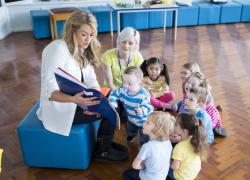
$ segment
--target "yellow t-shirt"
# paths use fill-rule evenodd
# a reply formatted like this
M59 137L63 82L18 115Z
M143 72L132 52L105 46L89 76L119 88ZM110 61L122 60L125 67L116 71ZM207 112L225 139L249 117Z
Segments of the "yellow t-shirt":
M194 153L194 149L192 145L189 140L185 140L178 143L174 148L172 155L172 159L181 161L178 169L174 171L174 175L175 179L180 180L192 180L196 178L201 168L201 161L200 156Z
M0 149L0 174L1 172L1 163L3 150L4 149Z
M118 56L118 49L116 48L108 50L103 54L103 55L101 59L102 62L107 66L111 68L113 79L113 83L115 87L120 87L118 86L122 85L122 80L121 76L127 67L134 66L139 67L142 63L144 60L140 52L138 51L136 51L132 53L130 62L127 66L121 64L121 68L120 66Z

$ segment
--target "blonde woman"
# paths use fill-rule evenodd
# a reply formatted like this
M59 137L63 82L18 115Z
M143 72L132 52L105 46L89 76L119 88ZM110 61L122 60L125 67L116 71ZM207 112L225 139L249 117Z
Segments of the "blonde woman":
M123 29L117 38L117 48L114 48L106 51L103 55L101 59L102 63L103 62L106 75L106 85L112 90L114 90L122 84L122 77L121 77L123 73L127 67L132 66L140 67L144 59L139 51L140 37L140 35L138 31L131 27L125 27L127 28Z
M83 123L87 123L97 119L95 113L89 112L84 112L78 105L84 105L86 106L98 104L100 102L94 97L89 98L83 97L83 93L78 93L73 96L65 94L59 90L54 74L55 70L59 67L63 69L81 81L88 87L99 90L100 89L93 66L98 64L98 51L100 47L100 44L97 40L97 22L94 16L88 13L77 10L69 18L65 25L63 37L50 43L43 51L42 56L41 79L41 85L40 106L37 113L38 117L42 121L45 128L50 131L63 135L68 136L71 128L73 124ZM107 161L121 161L129 159L125 147L112 142L115 128L110 122L104 119L101 123L98 133L98 140L96 156L98 160Z

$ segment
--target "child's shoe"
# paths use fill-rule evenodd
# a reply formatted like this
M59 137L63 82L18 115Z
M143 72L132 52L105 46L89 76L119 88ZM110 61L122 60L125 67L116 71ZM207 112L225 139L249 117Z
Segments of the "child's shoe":
M171 110L175 112L177 112L177 108L178 108L177 104L175 104L163 103L162 101L161 105L161 109L162 107L163 111L167 110Z
M134 136L127 136L127 140L128 142L132 142L137 138Z
M225 128L219 127L215 127L213 130L215 136L226 137L227 136L227 132Z

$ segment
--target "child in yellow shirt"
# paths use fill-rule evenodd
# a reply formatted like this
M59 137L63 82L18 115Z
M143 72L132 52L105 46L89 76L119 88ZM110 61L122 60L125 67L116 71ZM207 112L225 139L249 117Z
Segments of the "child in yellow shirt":
M196 118L194 114L190 113L181 113L177 116L175 128L175 132L181 136L181 141L174 147L172 155L172 159L171 167L173 170L174 178L178 180L178 179L185 180L192 180L196 178L198 174L201 169L201 161L206 160L207 154L207 148L208 146L204 128L201 121Z

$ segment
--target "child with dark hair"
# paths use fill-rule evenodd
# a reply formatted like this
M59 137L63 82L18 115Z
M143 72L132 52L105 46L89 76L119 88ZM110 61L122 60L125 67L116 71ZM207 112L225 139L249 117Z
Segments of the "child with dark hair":
M201 161L206 160L208 148L207 139L205 135L205 130L201 121L197 119L195 115L191 113L180 113L177 117L175 127L175 132L181 136L181 140L174 148L172 155L172 160L171 167L173 170L173 174L175 179L195 179L201 169Z
M170 103L175 97L175 93L169 90L170 79L169 77L168 70L166 65L161 63L159 59L155 57L151 57L150 59L146 60L142 63L141 68L143 72L144 77L143 80L143 86L149 91L151 96L150 99L151 104L156 108L169 109L175 111L176 111L177 107L175 104L170 104Z

